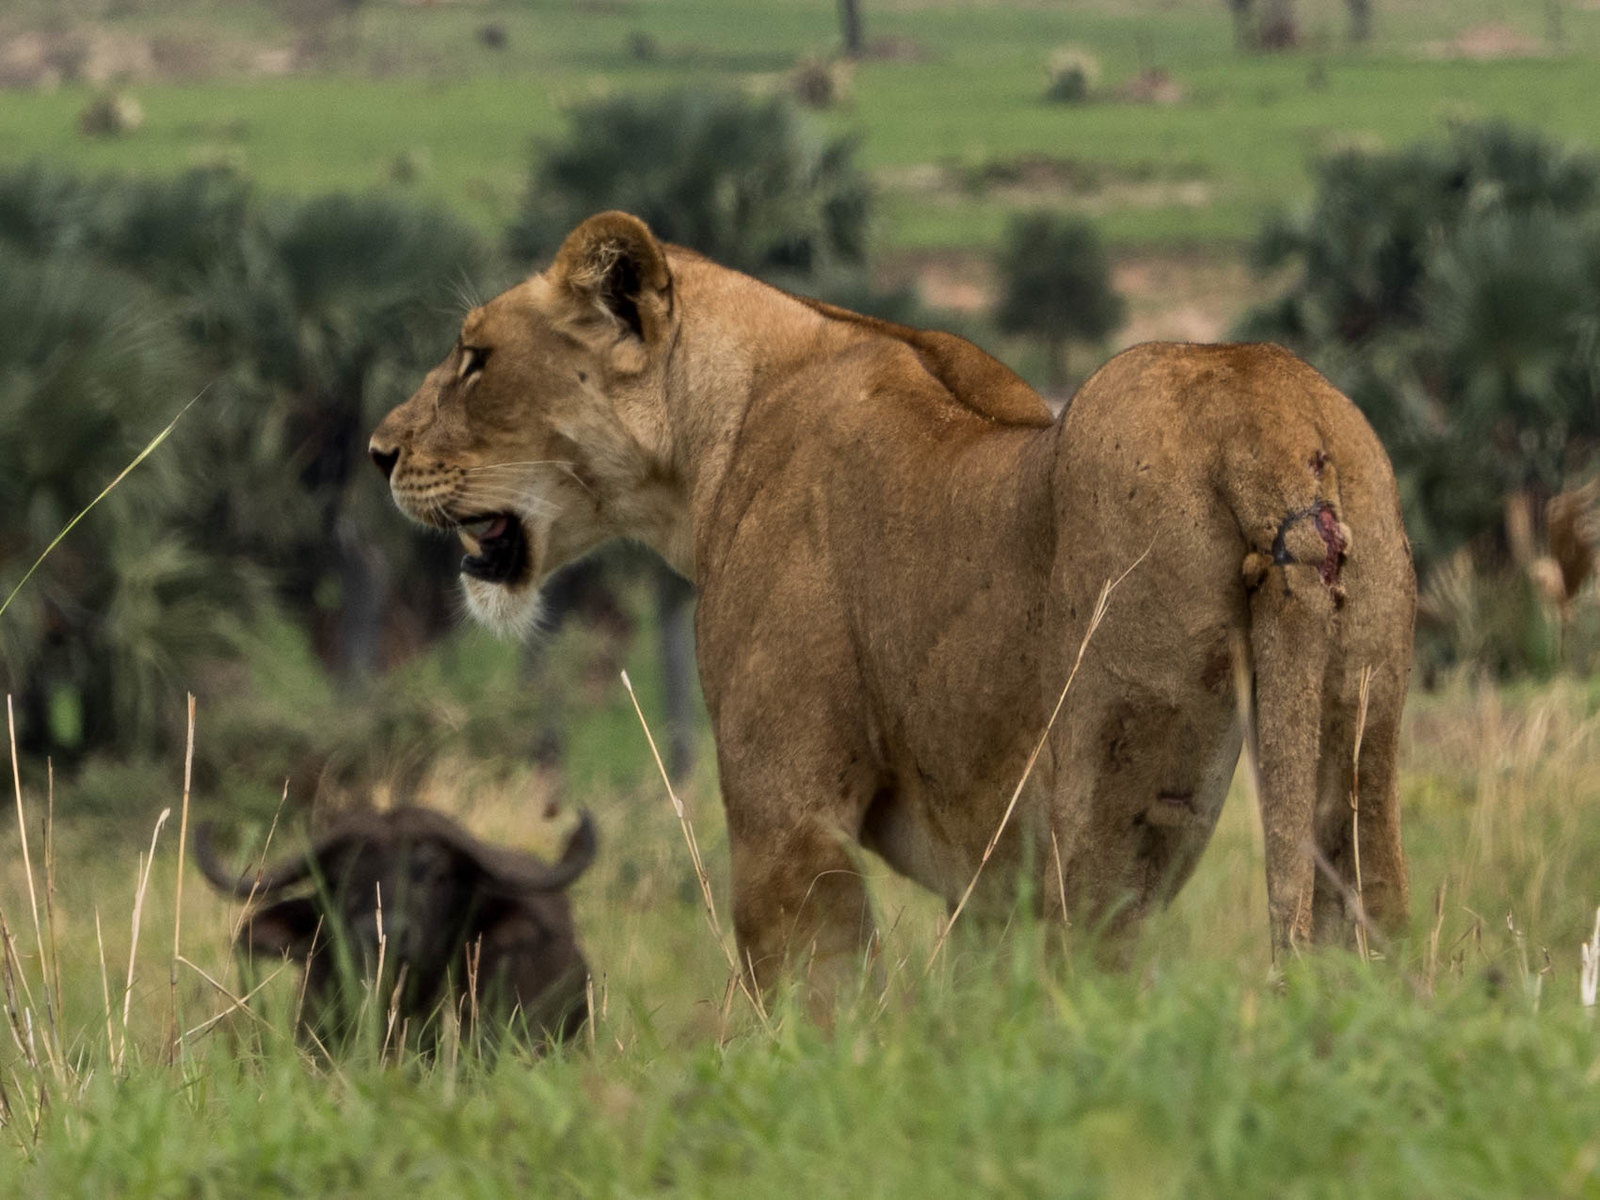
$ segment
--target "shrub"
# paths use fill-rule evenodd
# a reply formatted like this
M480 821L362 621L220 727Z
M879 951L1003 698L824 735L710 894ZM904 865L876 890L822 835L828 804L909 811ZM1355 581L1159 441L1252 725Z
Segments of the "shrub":
M998 263L1002 290L995 320L1002 331L1033 337L1047 347L1052 385L1060 386L1066 379L1065 352L1072 342L1098 343L1122 324L1126 304L1111 286L1109 258L1094 225L1084 218L1036 213L1012 219Z
M1085 102L1090 98L1099 80L1099 64L1094 56L1079 46L1062 46L1052 52L1048 66L1048 80L1044 98L1049 102L1072 104Z

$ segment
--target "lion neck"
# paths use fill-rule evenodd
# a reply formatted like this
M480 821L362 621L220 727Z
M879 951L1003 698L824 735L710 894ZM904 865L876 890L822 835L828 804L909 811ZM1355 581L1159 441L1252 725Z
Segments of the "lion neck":
M668 452L674 476L679 480L683 533L694 540L694 530L712 513L747 413L756 398L808 364L871 334L826 318L802 301L746 275L718 265L691 252L675 252L672 259L675 300L682 314L665 380Z

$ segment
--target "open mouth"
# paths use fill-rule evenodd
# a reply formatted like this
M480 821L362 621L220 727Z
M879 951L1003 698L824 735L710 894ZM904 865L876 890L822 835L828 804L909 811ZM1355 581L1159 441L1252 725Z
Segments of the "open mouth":
M457 533L467 553L459 563L462 574L490 583L503 584L512 582L523 574L528 560L528 545L522 522L514 514L497 513L458 522Z

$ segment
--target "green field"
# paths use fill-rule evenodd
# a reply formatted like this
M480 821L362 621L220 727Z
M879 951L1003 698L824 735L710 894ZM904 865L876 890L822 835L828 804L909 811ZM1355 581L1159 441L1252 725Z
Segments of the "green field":
M0 1060L7 1105L0 1194L36 1197L312 1195L421 1196L915 1196L1600 1196L1600 1033L1579 1004L1578 953L1599 896L1600 834L1589 815L1600 798L1599 696L1569 684L1520 695L1458 687L1412 704L1403 785L1416 892L1414 936L1369 964L1338 954L1292 964L1278 983L1268 968L1258 837L1248 789L1237 787L1211 851L1173 910L1155 921L1129 971L1107 975L1055 934L1026 926L960 933L927 972L938 913L930 900L872 867L889 992L849 1008L830 1037L781 1008L767 1031L729 984L727 965L705 922L681 832L618 694L594 696L584 719L608 735L585 745L586 796L603 830L603 856L576 896L600 1011L591 1039L535 1065L509 1057L488 1071L468 1054L382 1067L360 1054L334 1068L299 1058L285 1033L286 979L257 1019L235 1015L183 1041L169 1066L170 1029L194 1029L230 1006L192 967L179 966L175 1026L170 989L177 813L157 842L124 1034L130 903L148 824L131 811L117 826L71 825L59 831L54 896L62 992L47 1019L21 862L9 855L0 900L32 996L16 1019L40 1066L7 1039ZM232 990L225 932L234 910L209 893L191 870L184 893L183 955ZM528 837L540 783L477 785L470 770L450 771L437 799ZM720 894L725 859L713 780L702 777L687 801ZM43 905L42 778L23 776L40 900ZM101 920L111 999L103 997L95 917ZM55 1027L63 1052L58 1074L43 1047Z
M855 69L852 100L823 117L828 126L859 135L862 160L878 174L880 200L877 239L881 250L984 247L994 244L1010 210L1029 207L1080 208L1098 215L1108 236L1124 247L1212 246L1249 237L1266 214L1306 195L1306 162L1332 145L1402 143L1458 119L1508 117L1581 141L1600 124L1600 7L1563 4L1561 45L1534 56L1482 60L1445 56L1439 46L1484 22L1502 25L1535 48L1546 33L1543 3L1378 6L1375 41L1358 51L1345 44L1342 4L1301 5L1307 48L1281 55L1239 56L1221 3L1103 5L867 3L868 36L911 48L914 58L868 59ZM305 191L386 187L400 158L421 169L411 187L498 232L514 211L535 139L559 135L564 106L613 91L710 84L764 90L781 88L799 55L827 53L838 40L832 1L639 0L625 3L465 3L428 8L369 3L321 69L282 78L227 77L205 82L131 84L149 119L142 131L120 140L90 141L74 131L87 89L0 94L0 161L39 158L84 169L163 172L217 162L238 166L275 188ZM107 26L132 36L165 29L196 39L278 46L292 41L292 31L256 8L176 4L139 8ZM1077 107L1041 102L1049 51L1063 43L1087 47L1101 62L1101 98ZM1063 179L1019 191L983 186L983 169L1040 157L1057 162ZM1167 70L1184 91L1171 105L1121 102L1114 89L1142 66ZM490 20L505 28L506 49L485 50L472 34ZM634 34L651 38L655 57L642 63L627 49Z

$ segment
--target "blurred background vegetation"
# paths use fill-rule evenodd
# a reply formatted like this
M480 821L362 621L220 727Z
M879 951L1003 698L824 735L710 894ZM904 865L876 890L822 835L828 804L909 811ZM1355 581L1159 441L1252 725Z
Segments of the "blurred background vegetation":
M192 395L201 396L172 439L49 558L0 622L0 682L15 698L22 750L88 776L72 803L113 810L179 742L183 691L198 692L209 729L197 761L204 790L255 812L277 801L286 778L297 803L409 782L442 746L576 770L579 784L608 777L607 754L570 761L570 730L620 700L601 680L633 653L682 775L697 749L686 591L637 553L615 551L559 583L556 622L575 631L509 656L461 625L451 546L405 527L363 459L366 433L447 346L462 309L546 259L570 226L603 206L638 211L663 235L780 284L893 319L952 328L996 349L1059 403L1108 351L1148 337L1277 339L1308 357L1362 405L1397 464L1423 588L1419 678L1588 676L1600 645L1594 578L1600 390L1600 156L1583 134L1596 126L1600 14L1592 4L1249 1L1101 5L629 0L261 0L17 0L0 20L0 476L12 520L0 535L0 591L9 592L46 543Z

